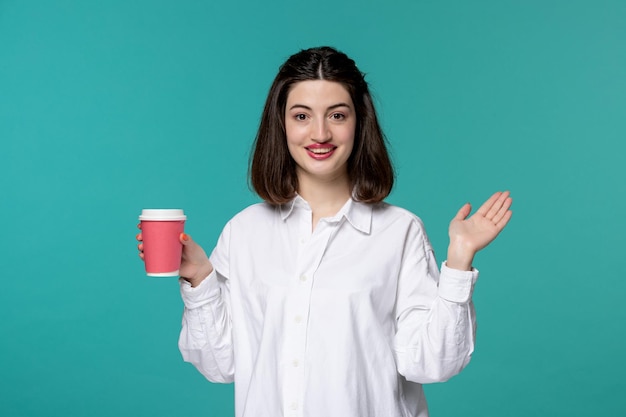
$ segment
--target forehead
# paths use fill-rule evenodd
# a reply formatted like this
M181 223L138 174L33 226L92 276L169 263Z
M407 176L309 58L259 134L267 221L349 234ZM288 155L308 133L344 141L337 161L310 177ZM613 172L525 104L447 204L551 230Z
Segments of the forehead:
M342 102L352 107L352 101L349 93L342 83L332 81L322 80L308 80L295 83L290 88L287 98L287 106L301 104L311 107L314 105L321 106L331 106Z

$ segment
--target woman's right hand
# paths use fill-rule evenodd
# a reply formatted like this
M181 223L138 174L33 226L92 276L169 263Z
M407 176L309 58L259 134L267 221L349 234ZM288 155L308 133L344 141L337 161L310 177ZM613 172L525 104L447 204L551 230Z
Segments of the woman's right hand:
M179 238L183 246L181 264L179 271L181 277L190 283L192 287L196 287L213 271L213 267L208 257L202 247L193 241L191 237L182 232ZM143 247L143 241L141 231L136 237L138 243L139 257L144 260ZM137 226L141 230L141 223Z

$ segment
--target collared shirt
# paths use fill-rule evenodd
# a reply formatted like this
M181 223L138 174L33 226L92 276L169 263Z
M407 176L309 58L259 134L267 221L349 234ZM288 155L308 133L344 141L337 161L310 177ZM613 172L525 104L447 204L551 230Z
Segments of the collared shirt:
M304 199L298 197L281 207L262 203L244 209L226 225L210 258L215 270L195 289L181 279L181 292L185 307L179 344L184 360L190 362L212 382L235 382L235 408L237 417L425 417L428 413L421 383L444 381L456 374L469 362L474 346L475 316L470 296L479 271L457 271L442 265L441 275L421 220L408 211L385 203L365 204L349 200L335 216L321 219L312 232L312 210Z

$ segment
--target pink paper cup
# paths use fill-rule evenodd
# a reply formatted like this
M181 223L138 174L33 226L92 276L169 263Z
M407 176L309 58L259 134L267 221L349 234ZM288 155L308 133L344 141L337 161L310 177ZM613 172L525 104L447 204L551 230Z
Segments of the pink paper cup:
M179 239L180 234L184 231L184 225L186 217L181 209L144 209L139 217L143 242L143 248L145 268L148 276L163 277L178 276L182 254L182 245Z

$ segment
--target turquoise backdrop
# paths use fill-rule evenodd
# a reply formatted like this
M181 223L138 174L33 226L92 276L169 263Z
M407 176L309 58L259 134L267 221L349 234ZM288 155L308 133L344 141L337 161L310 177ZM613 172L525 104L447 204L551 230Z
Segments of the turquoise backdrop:
M398 183L389 201L412 210L423 219L441 261L446 253L448 221L466 200L477 204L499 189L511 189L515 200L513 220L496 242L476 258L481 274L475 295L479 323L477 349L469 368L449 382L426 387L432 416L626 416L626 328L624 256L626 224L626 2L622 0L346 1L333 3L241 0L237 1L34 1L0 0L0 272L0 415L8 417L89 416L233 416L232 386L211 384L181 359L177 346L182 308L176 279L146 278L135 247L137 216L143 207L181 207L188 215L187 231L210 251L225 221L256 199L246 185L247 160L266 93L280 63L298 49L329 43L353 56L371 83L397 168Z

